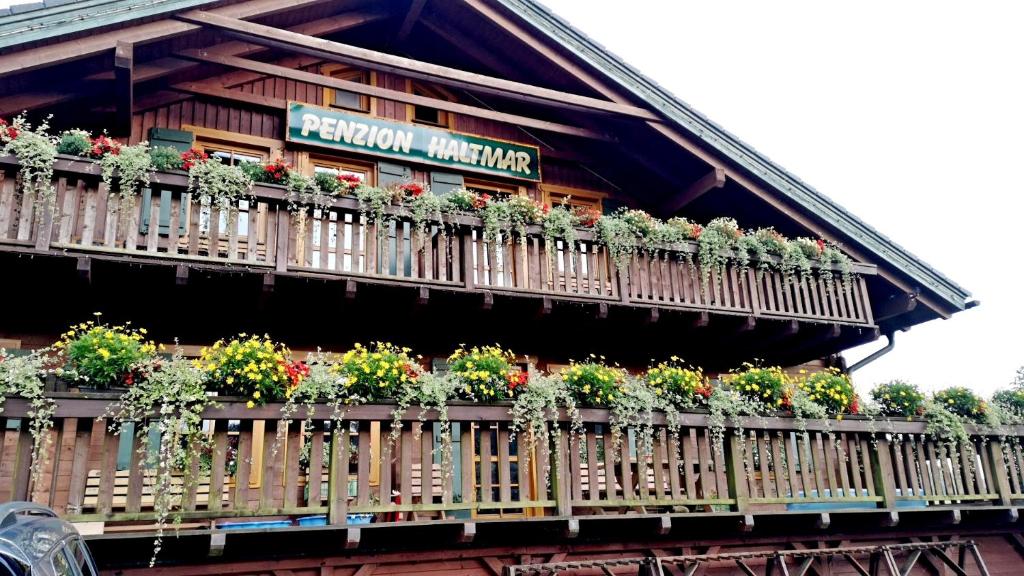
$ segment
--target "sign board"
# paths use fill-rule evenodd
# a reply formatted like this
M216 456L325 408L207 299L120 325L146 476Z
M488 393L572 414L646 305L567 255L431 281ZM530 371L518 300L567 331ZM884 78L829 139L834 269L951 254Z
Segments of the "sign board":
M286 141L340 150L369 154L402 160L531 181L540 181L539 148L533 146L454 132L434 127L399 122L296 102L288 102Z

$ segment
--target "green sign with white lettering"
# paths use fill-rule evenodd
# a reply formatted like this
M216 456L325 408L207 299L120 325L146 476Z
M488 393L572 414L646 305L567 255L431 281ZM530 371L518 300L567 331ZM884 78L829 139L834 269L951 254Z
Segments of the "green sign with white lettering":
M540 181L539 151L538 147L453 132L433 127L398 122L290 101L288 107L286 137L288 141L341 150L370 154L403 160L532 181Z

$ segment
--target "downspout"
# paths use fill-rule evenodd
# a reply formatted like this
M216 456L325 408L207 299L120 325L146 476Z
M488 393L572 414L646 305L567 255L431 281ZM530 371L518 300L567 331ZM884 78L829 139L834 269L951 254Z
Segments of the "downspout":
M857 370L862 368L878 359L893 350L895 346L895 339L894 332L890 331L884 335L886 336L888 342L885 346L859 361L854 364L847 369L847 374L851 374Z

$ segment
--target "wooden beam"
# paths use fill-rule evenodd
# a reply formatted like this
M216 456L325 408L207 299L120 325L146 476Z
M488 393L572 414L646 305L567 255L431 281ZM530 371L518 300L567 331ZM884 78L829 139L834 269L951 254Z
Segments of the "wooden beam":
M287 100L234 90L228 89L212 83L205 82L203 83L189 83L175 84L170 88L186 93L257 106L283 111L287 108Z
M115 121L112 131L114 135L131 137L133 104L134 100L133 91L134 46L131 42L119 41L116 46L114 55L115 89L114 99L115 105Z
M709 191L716 188L721 188L725 185L726 179L725 169L716 167L708 173L689 186L684 192L675 197L671 198L664 211L666 215L673 215L681 209Z
M503 113L458 103L350 81L262 62L229 56L210 56L198 50L188 50L181 53L183 57L198 61L232 67L248 71L317 85L334 89L343 90L403 103L426 106L466 115L573 136L602 140L611 140L611 136L588 129L511 114Z
M402 43L411 31L415 24L419 21L422 10L427 0L411 0L409 8L396 36L396 43Z
M291 31L311 36L319 36L332 34L365 25L385 18L386 14L382 12L351 12L315 20L287 28ZM135 82L139 83L154 80L173 74L183 72L197 68L197 63L171 56L137 64L135 74ZM228 41L205 47L203 51L212 55L246 57L264 52L268 49L262 45L241 41ZM110 72L102 72L86 77L87 80L108 80L114 78Z
M16 73L23 73L50 65L73 61L101 54L115 48L118 41L130 42L140 45L176 37L200 29L199 24L167 19L97 34L88 35L63 42L0 55L0 77ZM309 7L322 3L322 0L250 0L243 2L211 9L207 13L224 17L241 19L265 16Z
M908 293L902 292L891 297L887 300L875 306L874 318L876 323L882 322L910 312L916 308L918 294L914 292Z
M217 14L212 12L192 11L175 16L180 20L194 24L207 26L226 31L263 45L319 56L336 61L348 63L483 93L560 108L569 108L608 113L654 121L661 119L655 113L643 108L526 84L437 65L296 33Z

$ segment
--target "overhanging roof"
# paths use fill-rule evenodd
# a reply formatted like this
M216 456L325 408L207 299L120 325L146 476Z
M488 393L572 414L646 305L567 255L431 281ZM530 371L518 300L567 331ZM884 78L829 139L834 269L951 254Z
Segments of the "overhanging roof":
M914 283L938 297L953 310L964 310L970 293L911 253L701 114L541 5L533 0L495 0L542 34L603 74L737 167L763 182L782 197L834 229L866 252L910 279ZM50 40L63 35L181 11L208 4L217 4L216 0L47 0L41 3L17 5L0 12L0 49L32 42Z
M833 227L869 253L901 272L925 289L938 296L954 310L963 310L971 293L911 253L837 204L707 118L537 2L530 0L495 0L552 40L610 78L705 144L794 203Z

